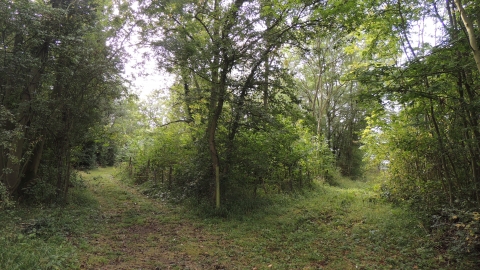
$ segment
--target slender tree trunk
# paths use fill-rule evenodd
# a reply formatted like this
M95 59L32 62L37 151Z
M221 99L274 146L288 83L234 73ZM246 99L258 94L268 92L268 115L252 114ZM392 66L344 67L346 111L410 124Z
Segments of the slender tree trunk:
M269 86L269 79L270 67L269 63L270 59L269 54L265 54L265 61L264 65L265 71L264 80L263 99L263 105L265 109L268 107L268 102L269 92L268 94ZM271 21L270 17L267 17L265 21L267 29L271 27ZM266 47L269 47L269 37L267 34L266 39L266 43L267 43ZM269 5L272 3L267 3L265 4Z
M269 58L267 54L266 59L264 64L265 70L264 86L263 93L263 105L265 109L268 107L268 99L269 77L269 68L270 70L269 63Z
M173 170L172 166L169 166L168 177L168 189L171 189L172 187L172 178Z
M478 71L480 72L480 49L477 42L475 32L473 21L471 19L468 15L463 7L461 0L455 0L455 3L457 8L460 12L461 18L467 31L468 36L469 40L470 46L474 55L474 57Z
M215 188L214 194L215 200L219 200L216 193L217 188L217 169L219 166L219 159L215 141L215 135L221 110L218 112L220 91L219 86L219 70L218 72L220 61L220 41L220 19L218 14L219 8L219 0L214 0L214 13L215 19L212 33L213 41L215 43L215 50L213 53L213 58L211 68L211 89L209 107L209 114L207 128L207 138L210 156L211 157L213 177L213 181Z
M5 183L6 187L10 194L12 194L17 191L18 186L19 187L21 179L21 166L23 153L23 149L25 140L22 136L21 138L15 138L13 144L13 148L9 152L9 157L7 162L6 167L8 171L5 176ZM24 130L24 128L21 129Z
M480 169L478 165L478 161L480 148L480 135L478 129L477 113L473 106L467 106L467 102L474 104L476 99L476 95L467 82L467 76L464 70L463 70L458 73L457 79L457 90L460 98L461 106L463 112L461 116L463 122L464 128L465 146L470 154L470 162L469 162L472 178L472 182L474 189L474 195L478 203L480 204L480 192L479 187L480 175ZM468 102L466 101L464 93L464 85L468 98ZM457 54L461 57L460 53Z
M434 125L435 131L437 135L437 141L439 145L439 147L442 153L441 158L443 169L446 175L446 176L448 187L449 203L452 204L453 202L453 195L451 179L449 172L449 171L445 158L444 154L448 155L444 147L444 144L442 135L440 132L436 119L432 102L430 99L430 110L432 121ZM454 163L450 164L454 167Z
M219 168L217 165L215 169L216 185L216 208L219 209L220 207L220 177Z
M208 142L214 175L215 191L215 200L219 202L220 200L220 192L216 192L220 190L220 177L219 173L220 163L215 137L216 139L216 130L218 126L218 122L223 109L224 99L226 88L225 84L226 82L226 70L223 69L218 88L213 91L217 91L218 95L218 99L212 116L209 122L208 131ZM217 209L219 206L217 203Z
M44 141L42 138L34 147L32 156L26 168L24 176L20 186L19 187L19 188L20 193L22 189L27 186L37 178L37 174L41 159L43 153Z

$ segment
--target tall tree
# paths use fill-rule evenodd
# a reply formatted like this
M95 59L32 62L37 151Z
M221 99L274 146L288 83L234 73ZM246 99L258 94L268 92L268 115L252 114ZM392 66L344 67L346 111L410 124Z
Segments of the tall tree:
M2 43L2 81L1 105L15 116L15 121L8 120L4 128L5 132L20 131L0 148L2 155L0 165L2 180L12 194L23 190L36 179L41 178L38 174L39 165L41 161L51 169L44 171L43 179L55 179L55 193L60 198L65 198L68 188L70 173L71 149L82 141L81 131L89 128L102 117L104 111L108 106L120 93L119 63L106 44L109 33L104 31L101 14L96 1L86 0L82 1L53 1L49 3L30 1L1 1L3 15L1 23L3 36Z
M329 146L337 158L337 164L344 175L353 176L358 173L361 166L361 155L358 142L358 132L364 128L363 123L364 111L359 105L358 100L363 86L345 76L353 71L351 67L363 60L354 52L347 52L346 38L340 33L317 37L312 43L310 52L298 55L298 60L289 63L297 68L297 82L299 86L299 94L315 121L316 134L325 138Z
M382 138L390 139L389 152L392 182L395 186L396 194L401 197L416 200L418 206L431 210L432 206L439 207L444 204L462 208L480 203L479 186L479 169L480 141L478 107L478 95L477 91L479 71L476 65L475 57L471 57L472 50L475 56L475 46L471 41L471 31L463 27L462 22L469 26L470 16L463 16L466 8L459 6L460 2L420 1L408 5L398 0L392 7L398 18L391 26L398 34L407 59L394 65L371 67L365 73L364 82L376 87L369 92L385 105L394 104L393 109L389 110L390 127L383 130ZM434 47L427 44L414 45L412 36L413 26L426 18L437 23L437 31L443 34L438 45ZM473 4L467 8L477 9L477 5Z
M288 43L297 44L319 25L320 16L314 16L314 12L326 4L316 1L301 3L290 1L268 5L260 1L224 1L216 0L196 2L163 2L153 1L144 7L144 12L150 16L148 22L152 23L147 32L158 29L162 39L152 42L160 54L164 65L172 70L177 70L185 86L185 95L188 102L196 98L192 93L199 92L208 101L204 118L205 126L205 137L210 157L212 174L215 184L217 208L219 207L220 183L221 175L228 175L230 160L229 154L234 150L234 142L243 118L248 114L248 100L260 93L262 97L268 99L265 81L272 67L268 68L269 64L265 65L266 60L272 61L275 51ZM225 145L227 153L223 160L219 152L218 131L228 103L230 111L227 139ZM196 92L191 90L197 86Z
M480 19L478 13L478 9L480 8L476 2L472 1L466 1L469 5L468 9L472 10L472 14L468 13L461 0L455 0L455 4L460 14L463 23L466 30L469 42L475 61L478 70L480 73L480 47L477 41L478 30L476 28L479 28ZM474 23L474 19L471 17L476 17L477 23L477 27L475 27Z

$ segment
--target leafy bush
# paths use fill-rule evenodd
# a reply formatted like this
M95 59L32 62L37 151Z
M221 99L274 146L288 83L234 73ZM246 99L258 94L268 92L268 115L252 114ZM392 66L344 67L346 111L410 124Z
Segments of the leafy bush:
M50 170L48 171L44 168L42 172L41 178L37 178L32 184L23 189L23 194L28 202L33 204L38 203L46 203L46 204L54 202L59 199L57 196L57 190L56 183L50 179L55 179L55 174L56 170ZM84 179L75 171L71 170L69 180L69 187L85 188L86 186Z
M0 210L5 209L7 209L12 207L16 204L15 203L11 198L4 184L0 182Z
M56 199L56 186L51 183L43 179L46 179L44 178L38 178L34 184L24 189L24 193L27 197L28 201L34 203L49 203Z
M454 257L470 256L480 258L480 213L476 211L462 210L450 208L444 208L437 214L432 216L432 230L442 237L438 239L443 244ZM480 259L478 262L480 267Z

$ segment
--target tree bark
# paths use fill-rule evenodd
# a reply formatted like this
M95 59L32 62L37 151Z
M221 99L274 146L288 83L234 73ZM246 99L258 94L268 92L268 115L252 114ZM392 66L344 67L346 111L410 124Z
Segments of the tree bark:
M217 17L215 19L212 34L213 41L218 49L214 51L211 69L212 81L211 93L209 107L209 116L207 129L207 133L209 150L212 162L213 177L215 185L215 194L216 208L220 207L220 161L217 146L215 141L218 122L222 113L227 89L227 76L235 60L230 53L225 42L229 39L228 35L237 18L237 11L243 4L245 0L236 0L234 3L235 7L230 13L226 15L224 21ZM214 14L220 10L219 0L214 1Z
M24 176L20 184L19 189L19 194L23 193L23 189L29 185L30 183L34 182L37 177L37 174L40 163L42 157L44 144L44 140L42 138L35 146L33 150L32 156L29 161L25 171Z
M464 9L461 0L455 0L456 7L457 7L460 12L461 18L467 31L468 36L471 49L472 49L474 56L474 57L478 71L480 72L480 49L476 40L475 31L474 27L473 22Z
M5 184L9 193L12 194L16 192L21 180L21 161L23 154L23 150L25 138L21 137L22 138L16 138L13 144L13 148L9 151L9 157L7 162L6 167L8 171L5 176Z
M214 175L215 190L220 190L220 182L216 179L220 179L219 172L220 163L219 158L217 147L215 139L216 135L216 130L218 126L218 122L223 109L224 99L226 88L226 70L222 70L222 74L220 80L219 85L213 87L218 99L214 104L216 103L216 106L214 108L213 114L210 119L208 127L208 142ZM220 193L215 192L215 201L220 201ZM219 205L216 206L219 208Z

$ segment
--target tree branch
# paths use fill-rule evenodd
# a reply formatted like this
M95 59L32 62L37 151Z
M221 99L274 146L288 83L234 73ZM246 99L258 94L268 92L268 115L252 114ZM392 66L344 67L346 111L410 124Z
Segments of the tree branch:
M171 124L184 122L185 123L190 123L194 121L191 119L179 119L181 120L172 121L165 124L160 125L157 127L162 127L167 126Z

